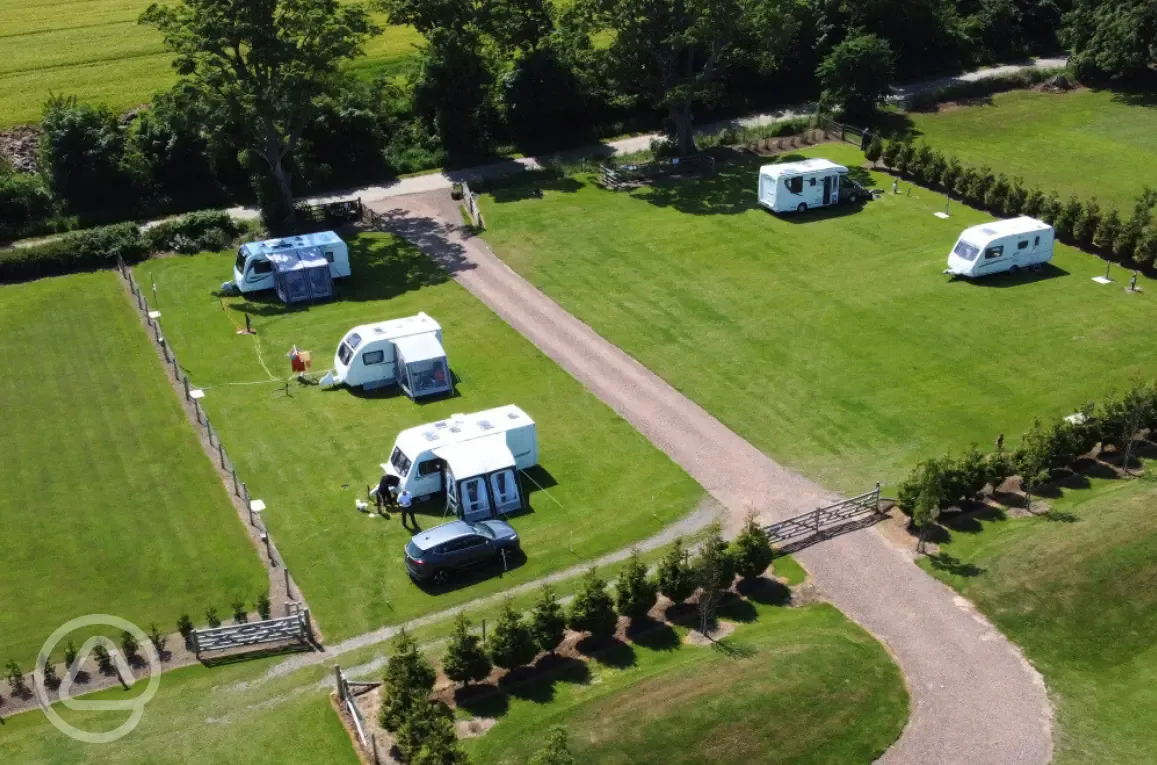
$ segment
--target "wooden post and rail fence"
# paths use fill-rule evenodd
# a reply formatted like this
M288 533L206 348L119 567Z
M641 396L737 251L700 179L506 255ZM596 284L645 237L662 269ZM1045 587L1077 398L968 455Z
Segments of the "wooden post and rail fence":
M339 665L334 665L335 681L339 705L348 713L353 723L355 733L363 751L375 765L380 762L377 746L377 741L356 702L356 697L361 693L378 687L382 683L349 680Z
M308 609L304 609L300 612L290 616L247 623L199 629L194 629L190 634L190 642L195 655L200 658L203 653L256 647L276 643L297 642L304 645L312 645L313 638L311 618Z

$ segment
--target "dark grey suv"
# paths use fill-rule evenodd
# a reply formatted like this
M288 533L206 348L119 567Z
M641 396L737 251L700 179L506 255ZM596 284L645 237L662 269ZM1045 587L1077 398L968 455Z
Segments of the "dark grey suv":
M504 521L490 520L471 523L459 520L437 526L413 536L405 547L405 561L408 575L416 582L429 581L440 583L447 581L455 570L490 561L500 560L504 550L508 555L520 551L520 540L514 528Z

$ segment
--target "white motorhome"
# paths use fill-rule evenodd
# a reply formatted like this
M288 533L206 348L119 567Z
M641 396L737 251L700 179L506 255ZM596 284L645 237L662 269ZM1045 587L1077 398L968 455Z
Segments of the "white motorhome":
M416 499L427 499L445 490L446 511L468 521L490 518L519 510L525 503L517 471L529 469L539 462L535 421L525 412L514 404L470 414L455 414L448 419L408 429L398 435L389 462L381 464L383 472L399 479L398 492L407 491Z
M368 390L395 384L413 399L453 391L453 381L442 342L441 326L424 312L413 316L354 327L342 339L335 354L333 370L320 381L323 388L343 384Z
M758 187L758 203L776 213L795 211L803 212L811 208L829 206L844 202L855 202L867 195L861 184L849 179L847 167L820 158L815 158L794 162L788 162L765 165L760 168Z
M982 224L965 229L961 234L948 258L946 273L955 276L977 277L1009 271L1014 273L1023 268L1038 268L1053 256L1055 230L1045 222L1026 216L1021 217Z
M319 258L329 263L329 272L332 279L347 277L351 274L348 247L332 230L293 237L245 243L239 248L233 271L233 281L224 284L223 288L247 293L276 288L274 260L279 260L288 268L302 261L317 263ZM279 255L284 257L271 259L270 255Z

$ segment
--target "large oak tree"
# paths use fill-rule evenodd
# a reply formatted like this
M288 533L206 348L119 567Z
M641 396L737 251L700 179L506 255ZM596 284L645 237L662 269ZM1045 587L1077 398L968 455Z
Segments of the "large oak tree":
M247 149L264 161L276 200L271 222L286 224L293 221L292 155L306 126L315 113L314 99L335 89L340 64L361 55L364 41L378 32L364 7L330 0L184 0L174 5L151 4L139 21L158 28L166 45L175 55L174 66L183 80L178 86L196 92L205 103L209 129L237 135Z

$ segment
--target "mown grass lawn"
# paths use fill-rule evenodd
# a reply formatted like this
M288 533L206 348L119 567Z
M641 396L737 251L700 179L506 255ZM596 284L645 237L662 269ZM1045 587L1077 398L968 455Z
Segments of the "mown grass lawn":
M80 615L109 613L131 620L147 630L153 621L169 633L182 611L197 614L210 605L225 613L232 601L250 602L268 587L267 577L218 478L180 408L162 368L117 278L109 272L50 279L0 288L0 354L8 369L0 378L0 410L6 435L0 474L0 663L13 658L29 670L42 644L59 625Z
M873 762L898 736L907 717L907 695L898 671L882 647L832 607L820 605L796 609L757 606L756 620L739 626L725 642L726 650L680 644L677 638L634 646L603 664L597 659L562 673L556 682L520 690L486 735L466 742L473 761L490 765L513 765L526 762L555 724L566 727L576 762L604 765L625 765L638 763L739 765L743 763L843 764Z
M246 306L240 297L222 302L212 294L231 273L232 253L155 260L136 268L141 285L157 281L164 332L193 381L208 391L203 403L252 494L267 501L265 518L328 639L338 639L491 593L619 548L646 537L691 511L704 495L701 488L658 450L412 247L387 235L361 235L351 247L354 276L338 285L338 301L301 310L285 310L271 293ZM537 421L543 491L529 485L532 512L514 519L529 560L511 572L434 594L419 589L405 576L402 549L409 537L396 516L386 521L355 512L354 501L379 479L397 433L407 427L510 403L523 407ZM410 315L423 310L441 323L452 370L459 379L456 397L419 404L393 392L376 395L302 387L268 382L258 351L273 374L283 380L291 375L285 354L293 345L313 352L318 373L331 366L337 342L354 325ZM418 511L422 527L442 522L441 507L431 503ZM235 325L244 323L241 308L251 311L257 336L236 335Z
M917 138L944 152L976 166L987 164L1010 177L1022 177L1028 185L1039 185L1044 191L1055 190L1065 198L1074 193L1083 199L1096 196L1103 206L1115 205L1127 212L1144 186L1157 184L1157 101L1124 94L1084 89L1064 94L1018 91L994 95L986 105L947 109L937 113L909 113Z
M1105 268L1097 258L1061 246L1049 270L1040 275L951 282L940 272L960 230L990 218L953 202L949 221L932 216L946 206L943 196L917 188L854 208L780 218L755 207L757 161L725 165L714 178L624 193L603 190L587 175L547 184L541 200L520 189L497 189L483 201L488 227L485 238L508 264L575 314L770 455L836 489L861 492L878 480L895 484L921 458L978 442L987 445L1002 431L1013 444L1036 416L1067 414L1090 399L1157 371L1157 360L1151 352L1157 308L1152 292L1126 295L1120 282L1104 288L1089 280ZM863 155L847 145L827 145L802 152L859 166ZM886 175L874 180L891 188Z
M255 765L357 765L359 761L352 745L320 682L331 674L329 666L312 668L265 683L261 677L278 659L263 659L212 668L188 667L164 674L156 696L146 705L139 726L121 740L108 744L85 744L72 739L55 729L38 709L6 719L1 729L5 761L30 765L78 765L85 762L128 765L245 763ZM70 711L57 704L56 709L67 722L83 730L98 732L114 729L125 720L127 712ZM83 700L124 700L138 691L124 692L118 689L87 696Z
M0 38L0 128L37 121L49 94L76 95L81 101L106 103L114 109L125 110L146 102L155 91L169 87L176 78L158 31L136 24L139 16L152 0L5 0ZM366 44L366 55L351 63L355 71L369 78L380 72L395 73L407 64L422 37L412 28L386 25L384 15L374 16L384 32Z
M1047 681L1057 712L1056 765L1139 765L1157 760L1157 611L1157 483L1147 480L1095 480L1091 489L1070 491L1062 498L1049 501L1064 523L1036 517L975 522L967 532L956 531L940 551L951 559L939 565L924 559L925 568L972 600L1012 640L1020 645Z

